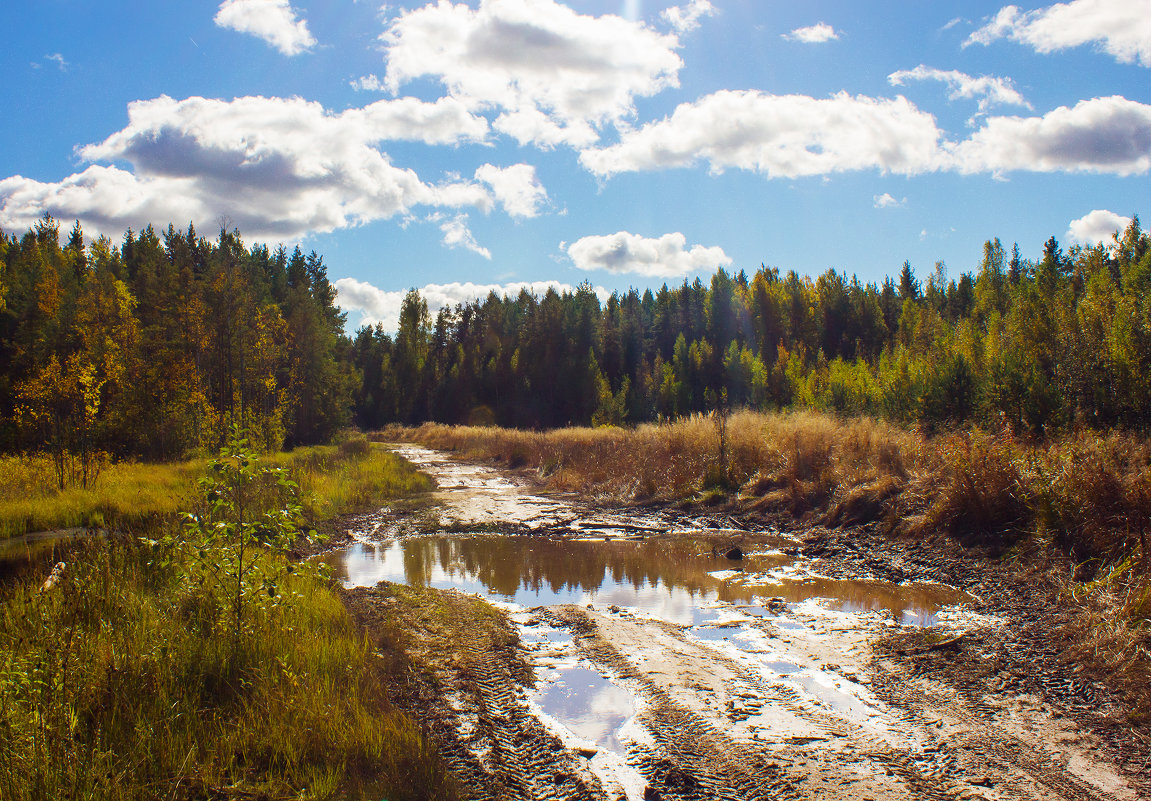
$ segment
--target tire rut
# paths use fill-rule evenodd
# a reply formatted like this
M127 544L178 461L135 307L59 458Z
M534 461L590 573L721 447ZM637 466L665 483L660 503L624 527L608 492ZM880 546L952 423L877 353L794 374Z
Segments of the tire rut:
M996 788L1000 797L1035 799L1037 790L1041 797L1063 799L1067 801L1106 801L1111 795L1069 773L1067 761L1057 754L1025 741L995 724L994 717L999 712L982 698L970 698L967 693L952 693L944 700L934 698L920 688L915 678L907 675L892 663L882 662L877 667L871 688L885 700L902 708L904 719L922 726L928 725L926 712L961 723L966 730L960 738L947 744L955 770L969 774L977 774L992 769L1001 776Z

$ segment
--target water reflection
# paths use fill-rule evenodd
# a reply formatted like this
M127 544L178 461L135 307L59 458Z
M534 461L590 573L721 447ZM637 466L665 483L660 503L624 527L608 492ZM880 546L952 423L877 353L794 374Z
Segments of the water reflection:
M560 721L575 735L600 747L621 754L626 754L627 750L619 738L620 729L635 713L634 696L627 690L614 684L596 671L583 667L573 667L555 671L552 682L542 684L532 697L543 711Z
M970 600L963 592L935 585L894 585L887 582L773 578L767 571L788 565L792 558L775 552L747 558L746 572L732 571L729 560L696 552L694 544L677 540L597 541L520 536L436 536L416 537L374 544L358 544L328 557L338 576L349 586L372 586L381 581L461 590L527 607L572 603L622 606L681 624L697 624L709 618L705 607L721 602L753 605L771 596L798 603L813 598L827 599L827 606L847 612L886 611L906 624L930 625L940 607Z

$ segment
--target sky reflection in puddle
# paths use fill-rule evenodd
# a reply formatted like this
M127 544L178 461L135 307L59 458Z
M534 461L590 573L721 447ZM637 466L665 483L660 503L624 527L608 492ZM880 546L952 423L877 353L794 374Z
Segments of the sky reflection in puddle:
M627 754L627 748L619 739L620 729L635 715L636 707L632 693L613 683L596 671L585 667L568 667L546 672L532 697L543 711L561 723L576 736L592 743L601 748L621 754Z
M845 612L887 612L903 624L931 626L940 607L969 600L964 593L939 585L897 585L882 581L774 578L766 571L790 558L773 555L754 565L756 573L731 572L731 562L723 558L699 553L677 540L599 541L521 536L443 534L355 545L326 557L346 586L372 586L382 581L465 591L527 608L565 604L615 606L683 625L698 625L718 620L718 608L737 603L755 617L771 615L762 605L768 597L779 597L791 605L818 597L829 608Z

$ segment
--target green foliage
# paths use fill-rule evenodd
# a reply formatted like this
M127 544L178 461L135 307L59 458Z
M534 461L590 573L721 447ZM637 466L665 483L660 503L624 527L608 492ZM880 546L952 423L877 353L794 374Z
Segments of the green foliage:
M320 256L244 244L234 230L208 242L193 230L127 232L119 248L102 238L86 246L77 226L62 246L58 225L47 217L19 239L2 238L0 280L6 296L0 314L0 361L8 366L0 387L0 446L12 451L171 457L220 447L233 423L245 427L257 451L324 442L352 420L363 428L436 420L546 428L575 424L636 424L708 411L707 392L727 388L732 406L759 409L794 407L875 414L937 430L969 423L1036 437L1081 426L1151 430L1151 239L1135 219L1109 246L1064 249L1051 237L1035 262L989 238L978 263L952 280L942 262L921 282L909 262L882 283L869 283L832 269L814 279L764 266L751 275L718 270L708 283L698 279L656 291L615 293L602 302L586 282L574 291L487 298L432 314L417 291L406 293L395 335L379 327L362 329L351 342ZM53 376L54 365L76 365L85 379L90 421L64 409L55 428L82 430L91 447L75 445L45 422L46 398L79 395Z
M241 430L234 427L228 442L208 465L208 475L199 482L203 496L203 510L185 515L182 539L169 537L157 543L163 554L173 547L183 550L188 558L187 580L205 595L206 607L222 611L215 622L237 644L252 632L247 612L253 605L266 609L283 603L287 578L297 567L281 558L299 537L315 538L315 531L306 531L298 485L288 479L285 469L264 465Z
M656 292L615 294L601 304L590 291L488 299L441 314L430 328L415 294L406 298L407 322L395 342L380 329L359 332L355 360L364 377L356 413L362 426L378 426L396 419L467 422L474 408L491 409L495 423L538 428L590 423L633 424L709 411L708 394L726 387L732 406L766 410L786 406L878 415L935 430L974 424L1036 438L1083 424L1103 429L1116 425L1145 430L1151 427L1151 240L1135 221L1108 247L1062 249L1049 239L1038 264L1023 259L1016 244L1008 251L997 238L986 242L979 265L951 280L942 261L922 284L908 262L897 277L876 286L830 269L815 280L763 267L751 277L717 272L708 286L698 280ZM414 340L423 365L409 356Z

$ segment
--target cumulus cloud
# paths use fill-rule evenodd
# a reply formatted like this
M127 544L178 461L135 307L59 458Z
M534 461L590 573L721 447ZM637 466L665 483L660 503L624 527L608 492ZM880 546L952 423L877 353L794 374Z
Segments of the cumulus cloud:
M1008 38L1030 46L1040 53L1048 53L1092 43L1124 64L1137 62L1145 67L1151 67L1151 0L1073 0L1024 13L1015 5L1005 6L982 27L973 32L964 45L989 44L1001 38Z
M839 34L832 26L823 22L811 26L798 28L786 34L780 34L785 40L809 44L817 44L839 39Z
M356 91L370 91L379 92L385 89L384 83L374 74L369 74L349 81L349 85Z
M989 76L974 77L955 70L947 71L920 65L912 70L903 70L892 73L888 76L889 83L894 86L902 86L908 81L920 81L931 80L946 83L950 90L949 99L977 99L979 111L984 113L991 105L1013 105L1032 108L1031 104L1016 90L1011 79Z
M494 128L521 141L546 147L561 144L586 147L598 139L598 128L633 116L635 97L649 96L678 85L678 72L683 63L676 52L680 42L674 34L661 34L638 22L611 15L597 17L582 15L553 0L482 0L478 8L444 2L401 13L382 35L387 66L386 84L393 92L409 81L424 77L441 81L451 95L465 101L473 109L499 109Z
M439 284L429 284L419 288L420 295L428 304L429 312L434 316L440 309L483 299L493 292L498 296L517 296L522 290L541 297L550 289L560 293L574 293L577 289L569 284L554 281L516 282L500 284L477 284L472 282ZM360 326L382 324L386 331L395 331L398 327L399 313L406 290L392 291L382 290L369 283L350 278L340 278L333 283L337 291L337 302L344 310L360 313ZM611 294L602 287L596 287L594 291L602 302Z
M415 139L439 145L485 138L488 124L449 97L432 104L410 98L387 100L332 115L319 104L298 99L248 97L227 101L194 97L179 101L163 97L129 104L129 125L102 142L81 148L78 154L88 162L129 162L133 171L95 165L54 185L15 176L0 184L0 225L23 228L46 212L112 233L129 226L189 220L204 224L226 214L247 235L257 237L295 237L409 213L413 206L491 209L495 201L481 184L456 180L434 185L426 183L412 170L395 166L377 146L386 140Z
M287 56L297 55L315 46L316 41L309 31L305 20L297 19L297 13L289 4L288 0L225 0L219 7L213 21L217 26L256 36Z
M670 117L625 133L618 143L605 148L584 150L579 161L594 174L604 177L631 171L687 166L705 160L714 173L732 167L758 172L767 176L788 178L869 169L906 174L920 173L938 167L940 135L934 118L903 98L879 99L842 93L822 99L799 95L774 95L760 92L723 90L678 107Z
M130 172L114 167L93 165L81 172L54 183L46 183L16 175L0 181L0 228L19 230L29 228L46 213L63 220L80 219L89 231L115 235L130 226L140 228L142 222L152 221L161 226L173 221L195 221L207 223L215 218L217 210L206 205L191 180L176 178L139 179Z
M660 17L676 31L681 34L693 31L699 27L701 18L714 15L716 10L709 0L693 0L682 6L670 7L661 12Z
M457 214L451 217L438 212L428 217L429 221L438 223L443 236L443 244L450 249L462 248L475 253L490 261L492 252L478 243L468 225L468 216L464 214Z
M1080 101L1073 107L1060 107L1040 117L992 117L969 139L953 147L954 167L965 173L990 171L1000 173L1019 170L1041 172L1088 172L1127 175L1146 173L1151 167L1151 107L1119 96Z
M899 207L906 204L906 197L899 201L889 193L882 194L873 196L873 204L875 208L880 209Z
M538 216L542 207L548 203L548 196L546 190L538 180L534 166L520 163L503 169L490 164L484 164L475 171L475 179L489 186L495 198L511 217L530 218Z
M1112 242L1112 235L1117 232L1121 234L1131 222L1132 218L1122 216L1112 211L1095 209L1083 217L1071 222L1067 234L1068 238L1074 243L1090 246Z
M686 249L686 237L681 233L670 233L657 238L647 238L624 231L605 236L586 236L566 247L566 252L577 268L587 271L602 270L617 274L635 274L647 277L681 277L698 270L708 270L728 265L733 261L720 247L693 246L690 250Z
M713 173L733 168L757 172L771 178L793 178L872 169L906 175L948 170L964 173L1049 172L1090 172L1123 175L1142 174L1151 169L1151 107L1119 96L1091 99L1035 117L991 116L966 141L945 141L933 117L902 97L887 99L839 94L823 99L794 95L781 96L752 91L722 91L678 107L671 116L624 133L617 144L583 150L579 161L592 173L605 178L621 173L708 164Z

